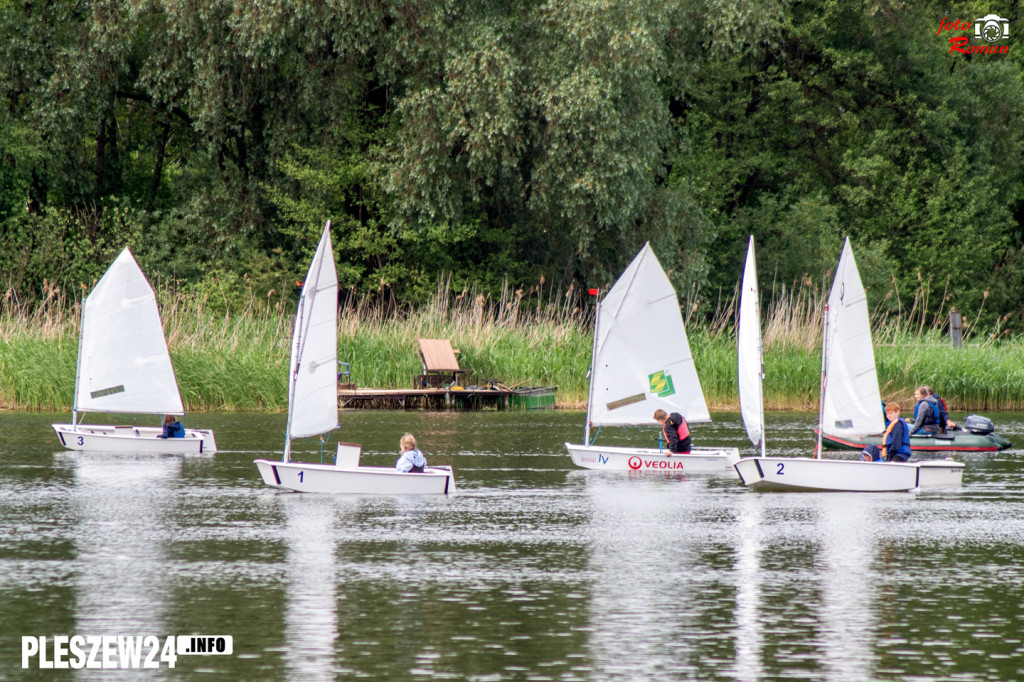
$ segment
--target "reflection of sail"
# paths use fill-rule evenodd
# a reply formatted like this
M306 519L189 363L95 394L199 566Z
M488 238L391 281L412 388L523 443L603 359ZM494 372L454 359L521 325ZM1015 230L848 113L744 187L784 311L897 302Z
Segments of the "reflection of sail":
M286 512L288 557L287 562L288 585L286 595L285 633L288 650L285 660L288 666L290 679L334 679L335 644L337 637L337 579L335 565L336 541L334 535L337 501L333 497L313 495L283 495L278 497Z
M735 608L736 646L735 675L737 679L746 680L762 679L765 675L761 654L763 646L762 630L764 626L759 621L759 608L761 597L761 566L760 557L763 544L762 511L764 497L759 495L747 495L737 510L737 525L738 535L734 568L736 579L736 603Z
M694 488L705 483L678 480L644 481L588 476L585 481L591 501L589 537L591 548L590 567L594 574L589 608L590 626L589 648L595 678L622 677L637 679L655 679L671 670L678 670L681 640L700 617L701 597L692 593L694 560L692 545L680 527L687 515L686 506L695 499Z
M737 507L737 538L734 568L736 579L735 624L735 661L732 672L736 679L753 680L771 676L775 663L767 651L779 645L764 636L774 624L808 616L815 622L816 635L808 634L815 647L806 653L806 664L824 671L824 679L857 681L871 679L875 666L871 648L876 639L874 630L877 619L874 610L877 599L872 563L875 552L875 527L872 520L877 511L878 498L854 495L771 497L771 507L763 495L749 496ZM814 556L801 555L796 564L787 563L779 570L777 551L801 540L792 536L793 526L772 524L773 518L809 509L815 521L801 532ZM794 670L800 669L800 656L790 660Z
M75 633L86 635L169 635L165 619L171 592L166 576L167 559L164 544L167 531L165 520L173 505L173 482L179 478L182 461L179 457L117 457L108 453L98 458L82 453L70 457L58 456L57 467L65 462L74 470L75 486L70 502L78 519L75 541L77 559L76 582ZM76 673L88 677L90 672L83 670Z
M876 617L874 611L877 596L871 563L875 554L875 514L879 513L879 497L851 495L817 495L822 564L820 618L822 630L823 648L820 656L828 680L866 680L871 678L875 667L870 644L875 640L874 634Z

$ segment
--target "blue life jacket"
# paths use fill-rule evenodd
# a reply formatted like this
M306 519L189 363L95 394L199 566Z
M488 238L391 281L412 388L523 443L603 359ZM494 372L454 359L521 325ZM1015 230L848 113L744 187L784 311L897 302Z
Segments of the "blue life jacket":
M903 427L901 442L894 451L908 456L912 454L910 435L910 425L901 416L896 420L901 423ZM887 454L892 454L891 446L896 444L888 442L891 437L891 431L887 438L886 447Z
M938 426L944 429L946 419L944 415L945 411L941 406L941 401L936 400L935 396L930 395L917 402L914 411L914 418L916 423L921 403L927 402L930 409L930 413L922 423L922 427L933 426Z
M948 414L941 400L933 394L923 399L927 401L931 409L931 414L924 423L924 425L937 425L941 430L945 430L948 418Z
M163 426L163 430L159 438L184 438L186 434L185 429L179 420Z
M931 397L934 401L933 409L937 409L936 415L941 429L945 431L947 427L948 419L948 411L944 400L938 395L933 393Z

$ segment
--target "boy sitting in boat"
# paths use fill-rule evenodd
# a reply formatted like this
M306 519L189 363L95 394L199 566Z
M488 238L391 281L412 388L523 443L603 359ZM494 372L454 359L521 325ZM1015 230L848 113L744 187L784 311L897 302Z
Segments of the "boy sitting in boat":
M910 441L910 428L906 421L900 417L900 407L898 403L888 403L885 409L886 418L888 423L884 432L884 444L882 450L882 458L888 462L904 462L908 461L912 453Z
M670 416L664 410L658 409L652 417L663 427L663 431L669 452L687 454L691 452L691 440L687 422L681 414L673 412Z
M396 470L403 473L423 473L427 463L423 453L417 449L415 437L410 433L406 433L400 440L401 455L396 463Z

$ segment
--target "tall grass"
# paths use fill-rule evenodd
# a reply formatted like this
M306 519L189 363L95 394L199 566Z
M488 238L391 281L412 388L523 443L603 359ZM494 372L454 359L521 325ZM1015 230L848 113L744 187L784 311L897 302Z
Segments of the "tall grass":
M360 387L409 387L422 370L418 352L418 338L448 338L460 352L459 364L470 372L470 384L496 379L508 385L557 385L560 407L585 407L592 340L592 304L580 292L547 287L543 281L527 290L506 288L494 299L473 290L452 291L450 280L444 280L426 304L399 308L369 297L349 297L339 318L339 358L351 364L352 378ZM161 314L183 398L188 410L282 410L286 408L288 359L294 305L279 294L273 299L250 298L247 304L235 310L158 285ZM954 351L943 337L941 321L925 320L916 305L897 315L877 315L873 320L876 361L883 399L909 403L915 385L930 384L957 410L1024 410L1024 368L1022 343L996 330ZM29 308L8 297L0 302L0 408L70 410L74 386L80 301L51 286L43 300ZM777 292L763 310L765 382L765 408L816 410L820 377L821 290L807 283ZM711 314L699 317L693 300L684 300L688 333L704 392L712 409L736 409L735 295L720 298Z
M449 339L459 354L459 366L470 371L469 382L481 384L487 380L501 381L508 385L557 385L560 403L564 405L584 406L588 389L586 378L592 341L589 314L575 291L543 290L543 282L526 292L505 287L498 299L492 300L475 291L450 292L450 281L442 281L431 301L420 307L390 312L366 299L343 310L340 319L339 358L351 363L353 379L358 385L375 386L411 387L414 376L423 373L418 351L418 338Z
M418 338L448 338L460 352L460 365L471 371L470 381L497 380L509 385L558 385L562 404L583 406L587 392L586 375L591 343L587 314L574 291L545 290L542 283L525 292L507 287L496 301L472 291L450 292L450 281L440 282L436 295L423 306L396 310L365 296L342 308L339 321L339 359L351 363L352 377L361 387L412 387L413 377L422 372L418 348ZM188 410L281 410L287 407L287 382L293 303L252 299L242 310L223 312L200 300L157 286L161 315L181 394ZM0 408L68 410L73 401L81 301L53 287L44 300L30 308L8 298L0 307Z
M289 342L289 319L280 302L253 301L237 314L216 312L204 299L182 297L169 288L157 288L162 320L183 400L189 410L251 410L278 409L286 401ZM8 298L0 308L0 407L23 409L70 410L74 391L81 301L69 298L66 293L51 285L43 300L30 308Z
M964 346L954 349L945 333L946 324L941 307L938 314L928 317L923 312L926 293L916 296L909 310L893 314L877 309L872 318L872 337L882 400L913 406L913 388L927 384L944 397L952 410L1024 410L1024 342L1010 337L998 327L984 334L967 319ZM776 293L763 312L764 393L766 409L817 409L821 369L822 291L806 282L802 286ZM688 326L691 344L708 403L720 408L737 408L734 296L720 303L706 325L693 318Z

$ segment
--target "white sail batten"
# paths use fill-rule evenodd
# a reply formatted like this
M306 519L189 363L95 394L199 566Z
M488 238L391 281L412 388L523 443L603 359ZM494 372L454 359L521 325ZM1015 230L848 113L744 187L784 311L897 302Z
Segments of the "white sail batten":
M738 389L741 415L750 441L756 446L763 447L764 429L763 400L763 365L759 307L759 293L757 280L753 236L749 241L745 267L742 279L737 338L738 354Z
M691 423L711 421L692 356L675 291L648 243L642 249L605 297L599 308L591 375L592 389L588 409L590 423L594 425L626 425L655 424L653 414L657 409L680 413Z
M847 436L860 436L879 433L884 429L881 400L876 371L866 294L860 278L848 238L844 245L828 303L827 336L824 340L826 364L822 396L821 431L828 434Z
M126 247L89 294L83 305L74 411L79 412L108 412L142 414L183 414L184 410L164 335L154 293L132 255Z
M303 285L292 339L291 368L289 391L289 415L288 438L316 436L338 427L337 370L337 302L338 282L328 222L325 228Z

